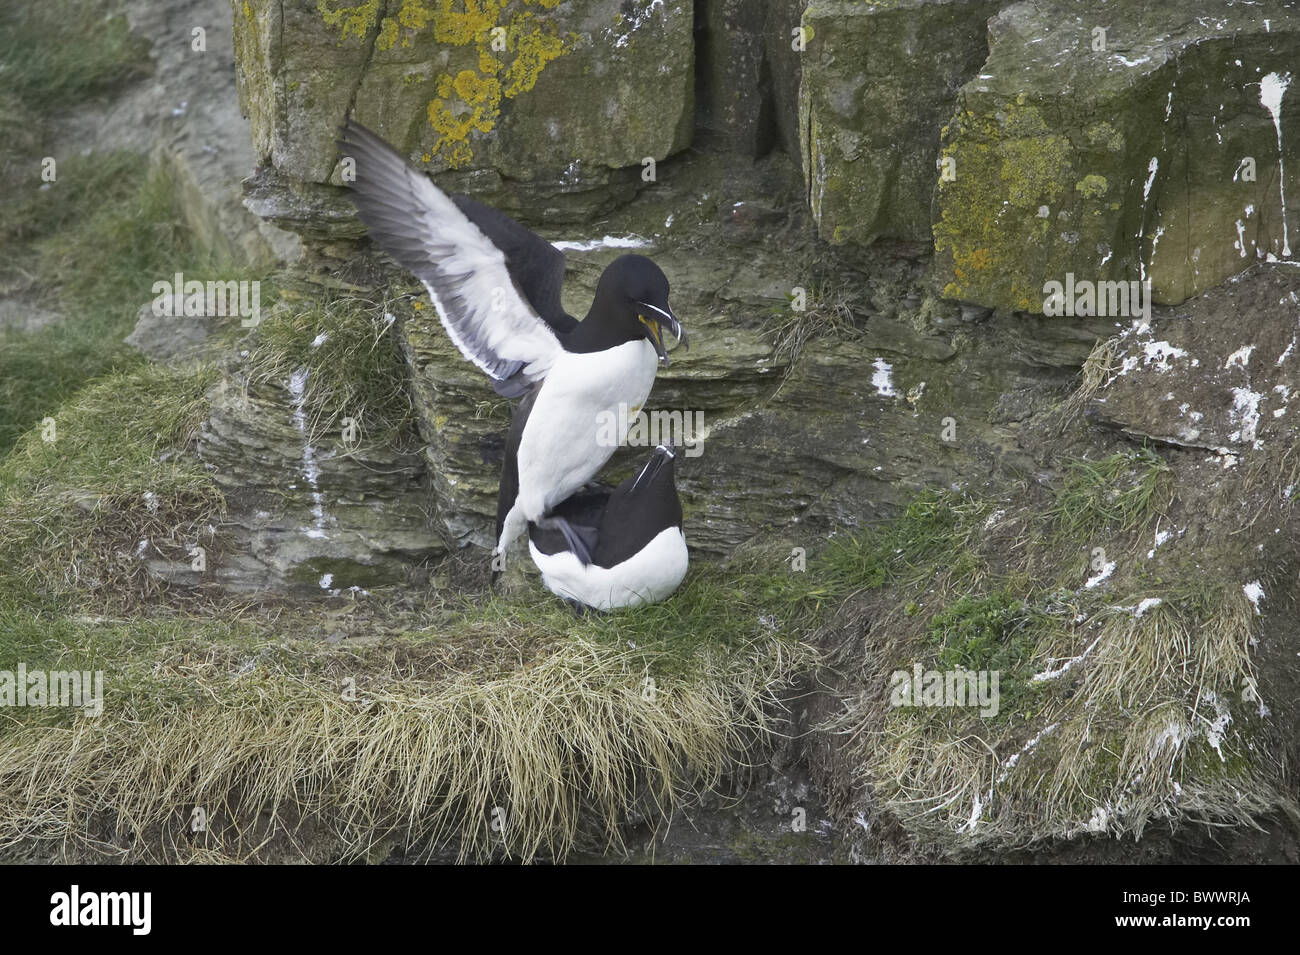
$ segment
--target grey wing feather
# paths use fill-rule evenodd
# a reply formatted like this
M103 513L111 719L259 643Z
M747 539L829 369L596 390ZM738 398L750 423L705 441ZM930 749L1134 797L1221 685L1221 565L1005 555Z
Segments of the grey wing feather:
M553 326L543 319L515 282L504 254L455 202L374 133L351 120L341 130L340 149L355 160L355 179L349 183L360 216L375 243L425 284L448 336L464 356L487 374L499 390L523 391L541 381L562 349Z

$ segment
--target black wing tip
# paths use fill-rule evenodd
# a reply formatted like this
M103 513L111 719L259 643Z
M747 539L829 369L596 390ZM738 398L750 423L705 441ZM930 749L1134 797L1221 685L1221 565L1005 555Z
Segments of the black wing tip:
M336 128L338 133L335 144L341 151L375 149L389 152L401 158L399 153L385 140L379 134L353 119L349 118Z
M382 139L377 133L368 127L352 118L348 117L337 127L340 137L347 137L355 135L363 138Z

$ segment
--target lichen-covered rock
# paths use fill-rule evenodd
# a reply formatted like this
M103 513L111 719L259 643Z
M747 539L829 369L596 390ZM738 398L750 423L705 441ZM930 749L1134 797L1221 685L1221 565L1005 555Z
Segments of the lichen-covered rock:
M1156 302L1177 303L1268 256L1289 256L1282 195L1300 192L1300 143L1285 134L1288 73L1300 58L1300 16L1291 6L1272 9L1226 0L1201 0L1173 5L1115 3L1093 15L1064 0L1028 0L1005 9L989 23L989 60L960 93L955 116L943 134L942 156L955 174L938 182L934 227L937 271L947 296L994 306L1042 312L1047 281L1065 281L1067 273L1089 281L1150 280ZM1246 177L1245 157L1251 157L1254 181Z
M976 73L988 54L984 23L1000 6L999 0L903 0L899 2L816 2L802 14L807 43L799 97L803 165L809 204L821 236L834 243L867 243L884 236L922 241L930 239L932 199L937 178L938 132L951 116L957 90Z
M693 119L692 4L647 0L597 0L561 4L556 0L487 0L466 6L441 0L233 0L241 101L250 119L255 149L282 175L314 184L337 178L336 128L349 116L372 127L432 173L456 171L448 180L453 188L490 197L503 192L559 202L568 194L603 190L627 198L638 182L644 158L662 159L689 144Z

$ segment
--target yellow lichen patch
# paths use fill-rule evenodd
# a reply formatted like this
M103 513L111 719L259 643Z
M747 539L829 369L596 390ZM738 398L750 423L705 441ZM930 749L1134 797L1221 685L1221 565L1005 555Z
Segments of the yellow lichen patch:
M473 70L462 70L457 75L453 84L455 92L464 102L471 104L487 103L492 106L498 105L501 93L500 83L493 78L482 78Z
M408 48L420 32L431 28L435 42L446 47L476 47L478 68L440 74L436 81L437 97L428 104L427 115L439 137L424 161L441 159L454 168L466 166L474 156L467 138L474 132L487 133L496 127L502 98L512 98L533 89L545 65L568 51L578 37L574 34L561 35L553 21L537 16L536 10L553 10L561 0L403 0L397 14L383 18L376 41L378 49L386 52L398 43ZM340 41L350 36L365 38L376 23L380 0L348 3L344 0L318 0L318 7L327 25L339 29Z
M1013 205L1026 206L1057 200L1069 165L1069 141L1062 136L1047 136L1039 138L1027 138L1011 140L1001 144L1002 164L1000 176L1007 189L1006 197Z
M495 127L502 98L512 98L533 88L546 64L568 51L577 37L560 35L553 22L540 18L530 10L489 0L465 0L463 11L452 9L452 0L443 0L433 19L434 38L441 43L460 46L474 44L478 54L478 70L460 70L454 78L445 73L438 79L438 97L428 105L429 122L439 135L431 153L456 169L468 164L474 156L467 137L473 132L488 133ZM559 0L523 0L523 6L554 7Z
M359 3L346 3L342 0L318 0L317 7L326 25L340 30L340 42L352 36L363 40L376 22L381 0L363 0Z
M554 25L540 20L530 13L525 12L512 24L507 32L507 49L516 55L507 70L506 97L512 97L532 89L545 65L565 52L567 40L556 33Z
M993 258L991 250L984 247L974 249L967 253L955 253L953 272L958 281L964 284L969 283L971 279L970 272L986 272L992 264Z
M1089 174L1075 184L1075 190L1087 198L1096 198L1105 194L1109 188L1108 180L1103 176L1096 174Z
M424 29L428 23L432 13L421 0L403 0L403 4L398 14L398 20L402 27L417 32ZM403 46L409 45L409 40L403 40Z

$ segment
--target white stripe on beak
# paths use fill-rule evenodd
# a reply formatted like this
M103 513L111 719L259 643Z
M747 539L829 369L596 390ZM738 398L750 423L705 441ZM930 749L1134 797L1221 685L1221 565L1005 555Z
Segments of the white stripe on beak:
M638 302L638 304L659 314L668 322L678 341L682 340L683 330L681 324L672 314L649 303L643 302Z

